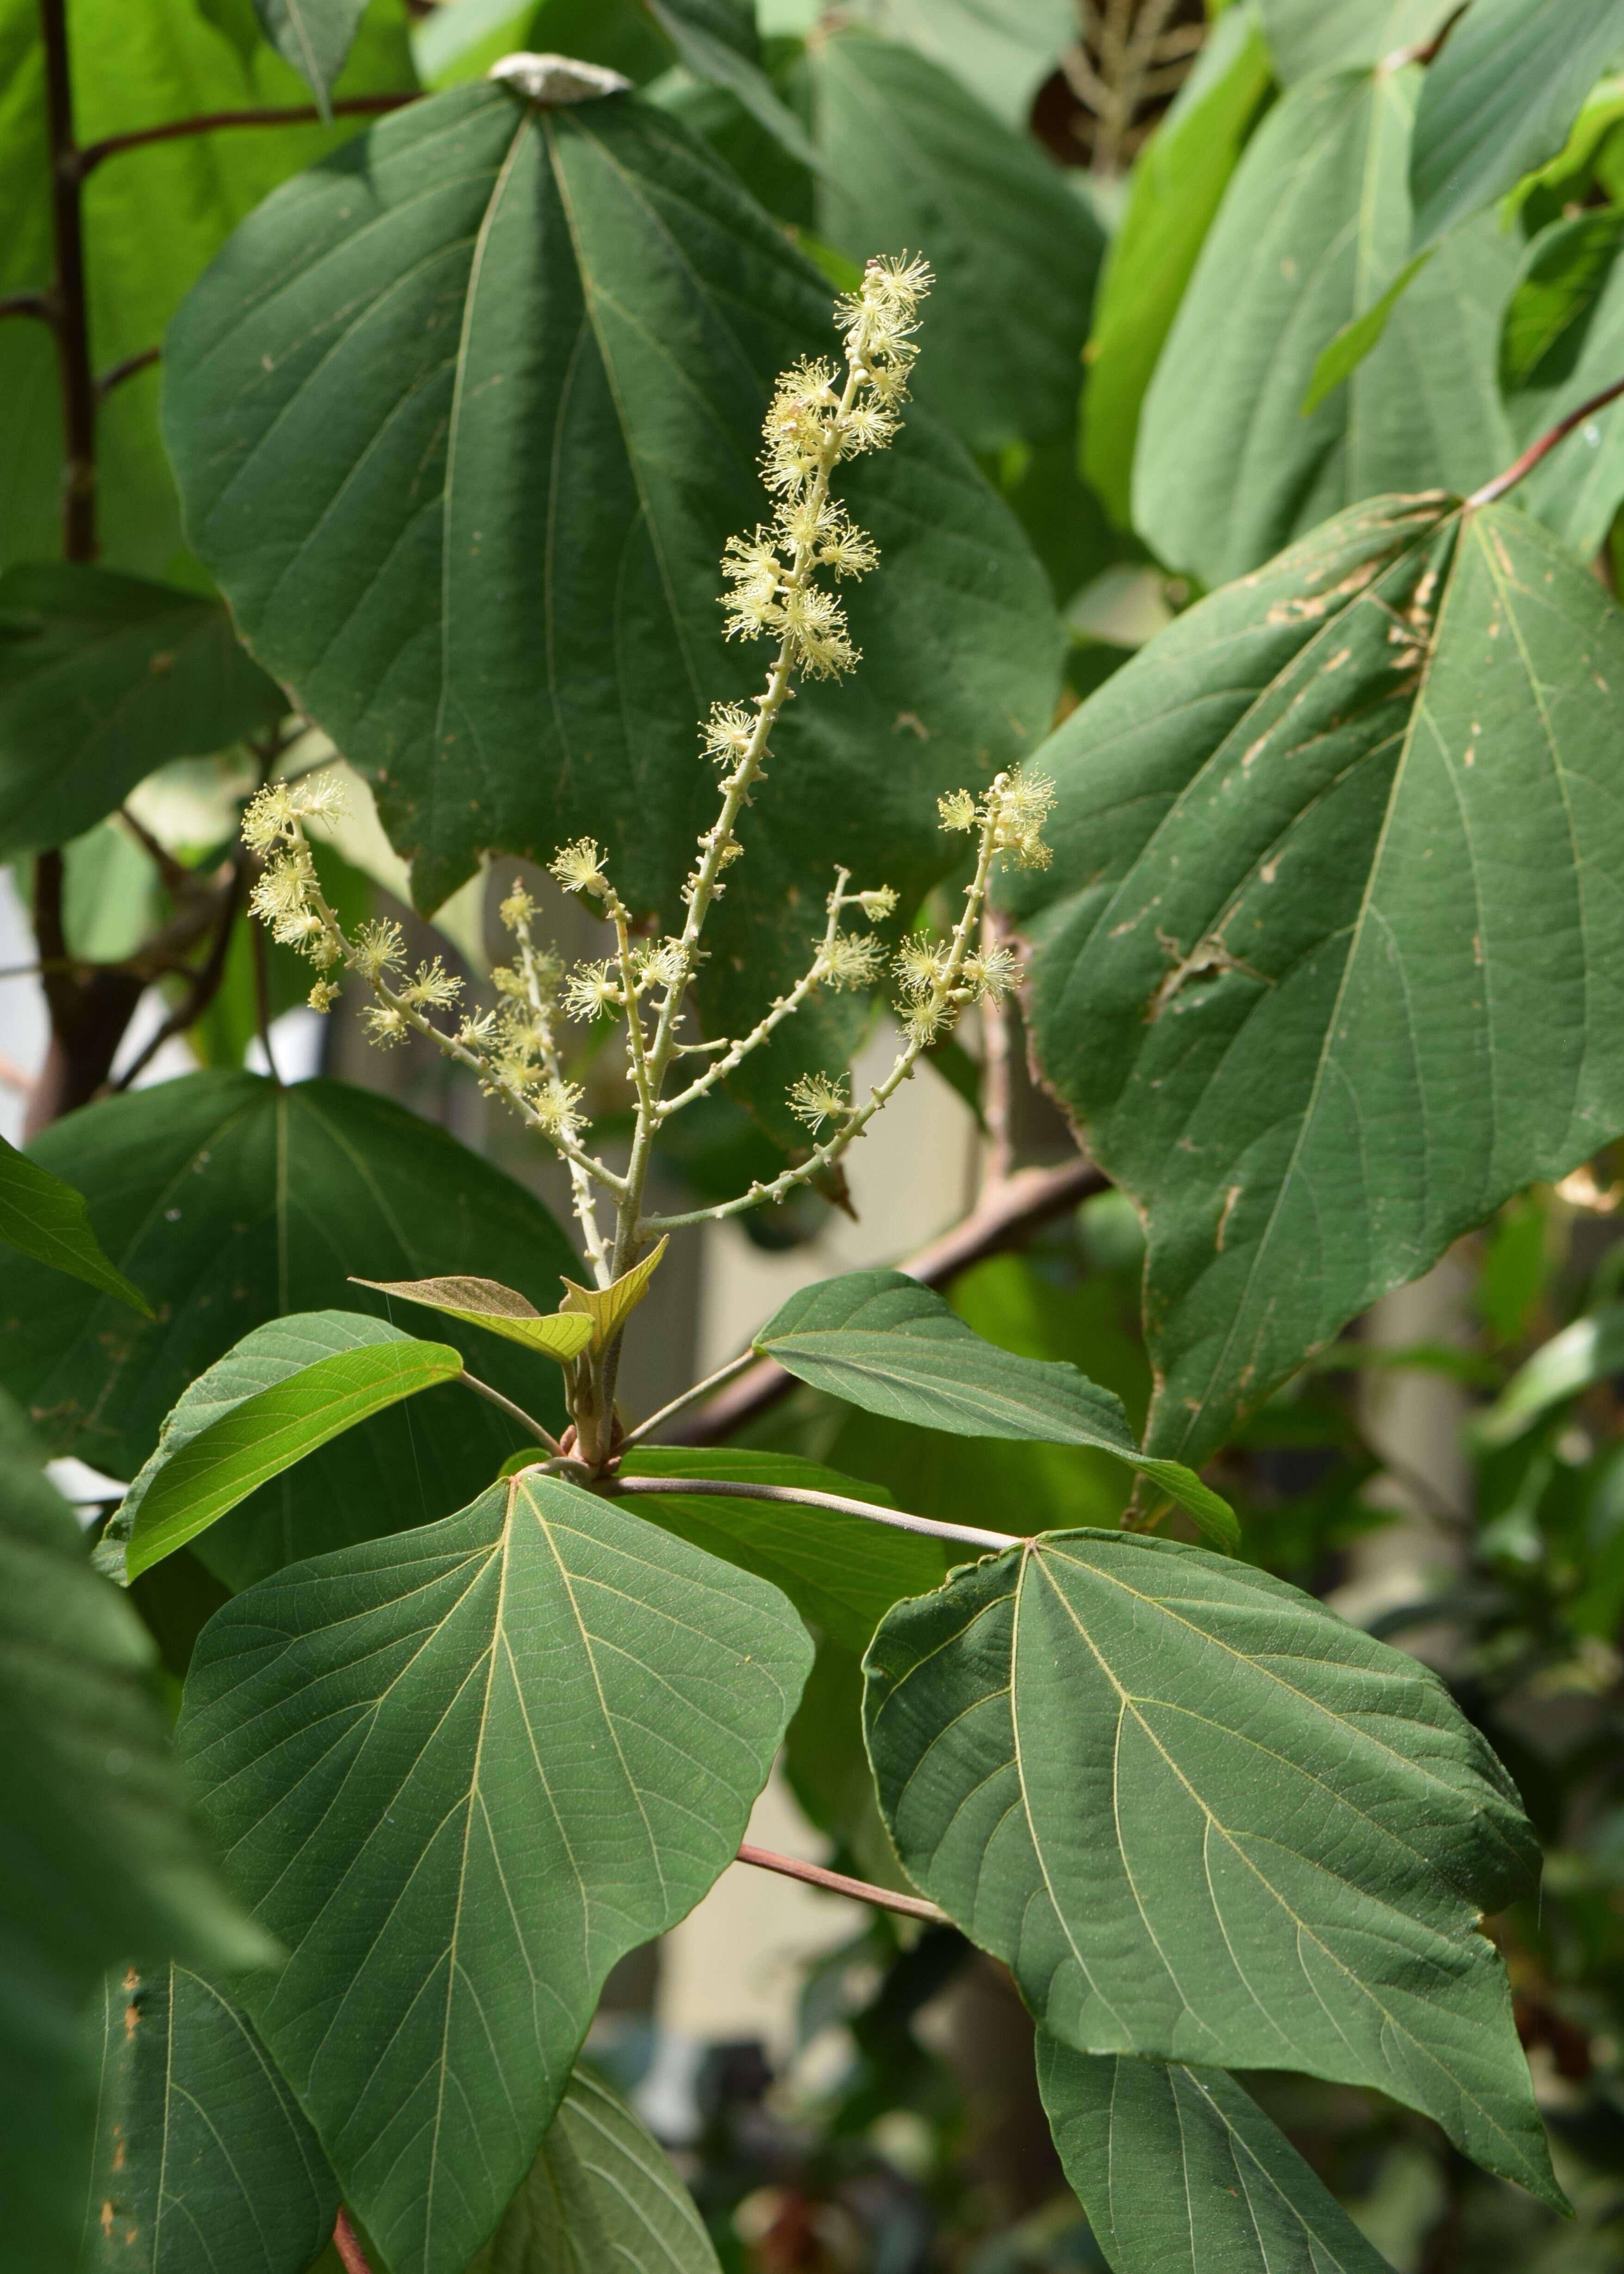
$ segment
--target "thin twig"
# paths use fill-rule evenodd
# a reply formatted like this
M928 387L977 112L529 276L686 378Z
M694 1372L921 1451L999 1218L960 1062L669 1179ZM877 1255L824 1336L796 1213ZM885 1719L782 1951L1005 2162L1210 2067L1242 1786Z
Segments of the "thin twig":
M335 2248L346 2270L346 2274L373 2274L346 2212L341 2209L338 2214L333 2238Z
M22 292L0 297L0 320L10 317L33 317L53 326L57 320L57 312L52 296L44 292Z
M162 353L161 346L154 344L125 358L94 380L94 388L99 401L122 383L158 361Z
M463 1386L508 1414L555 1456L560 1456L562 1449L558 1440L528 1412L493 1388L465 1370L458 1378Z
M735 1861L798 1880L888 1910L935 1924L951 1924L948 1915L934 1903L744 1842L739 1849Z
M620 1440L622 1450L644 1440L678 1413L711 1394L759 1362L753 1349L748 1350L663 1406Z
M322 114L313 106L218 111L198 115L111 137L79 150L74 167L79 179L83 180L109 157L148 145L229 129L267 127L323 123ZM413 93L350 97L331 104L331 117L378 115L392 111L422 98Z
M1086 1158L1078 1157L1053 1168L1024 1168L985 1197L961 1223L896 1268L925 1285L941 1287L975 1263L1019 1244L1042 1224L1110 1187L1109 1180ZM698 1445L721 1442L771 1406L795 1387L795 1378L764 1357L745 1372L723 1394L673 1434L672 1442Z
M188 983L183 999L113 1086L118 1091L128 1089L165 1043L192 1027L210 1006L223 983L231 939L243 894L245 862L235 860L224 891L214 938L204 964Z
M1515 486L1575 428L1624 394L1624 379L1620 379L1581 404L1530 446L1506 471L1470 495L1464 502L1470 510L1498 501Z
M598 1489L613 1496L668 1494L738 1497L814 1507L852 1515L890 1527L1000 1552L1022 1544L1018 1536L935 1520L842 1496L788 1487L732 1480L613 1476L600 1483Z

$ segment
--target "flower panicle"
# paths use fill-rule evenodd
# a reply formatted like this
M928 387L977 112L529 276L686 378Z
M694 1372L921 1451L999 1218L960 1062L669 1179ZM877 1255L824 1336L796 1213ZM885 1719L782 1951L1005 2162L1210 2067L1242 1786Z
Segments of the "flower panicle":
M958 832L985 831L992 854L1012 858L1018 867L1029 870L1048 867L1053 855L1041 832L1056 801L1056 786L1050 776L1019 766L999 775L979 798L968 789L959 789L937 799L941 828Z

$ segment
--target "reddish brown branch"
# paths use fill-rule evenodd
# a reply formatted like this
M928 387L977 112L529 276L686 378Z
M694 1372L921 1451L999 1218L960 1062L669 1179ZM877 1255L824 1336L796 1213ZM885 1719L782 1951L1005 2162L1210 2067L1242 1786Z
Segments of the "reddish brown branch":
M96 379L94 384L96 396L99 402L123 382L159 360L162 353L161 347L154 344L122 359Z
M1509 467L1467 499L1467 508L1478 508L1495 501L1513 489L1569 434L1597 412L1624 395L1624 378L1584 402L1530 445Z
M54 326L56 320L56 305L50 294L44 292L24 292L0 297L0 320L11 317L32 317Z
M1054 1167L1022 1169L988 1193L967 1217L898 1269L927 1285L940 1287L975 1263L1021 1243L1034 1230L1109 1187L1109 1180L1089 1160L1080 1156ZM763 1359L695 1412L678 1418L664 1435L668 1442L703 1445L723 1442L746 1423L769 1409L794 1387L794 1379L771 1359Z
M286 125L323 123L321 112L312 106L220 111L199 115L105 139L78 151L75 164L77 176L81 181L110 156L150 145L229 129L277 127ZM347 98L331 104L332 117L377 115L388 112L420 99L416 94L396 93Z
M945 1912L928 1900L904 1894L820 1866L745 1843L740 1846L736 1861L793 1879L873 1906L936 1924L951 1924Z
M335 2248L346 2270L346 2274L372 2274L372 2269L345 2211L341 2209L338 2215L333 2238Z
M64 554L69 561L92 562L97 552L95 509L95 395L90 358L81 209L75 159L71 69L65 0L41 0L41 22L46 85L46 123L51 164L51 204L56 271L49 297L59 358L64 448L62 497Z

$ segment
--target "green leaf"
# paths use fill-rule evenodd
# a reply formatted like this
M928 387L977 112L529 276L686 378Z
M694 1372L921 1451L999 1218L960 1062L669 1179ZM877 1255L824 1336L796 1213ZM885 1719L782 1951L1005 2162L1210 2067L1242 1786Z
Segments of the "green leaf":
M861 0L853 13L876 31L915 49L952 73L966 89L1014 130L1026 127L1035 94L1077 37L1078 23L1073 0Z
M929 307L916 390L979 452L1071 433L1075 425L1082 355L1104 234L1061 169L1028 138L1003 126L947 72L911 49L838 32L808 49L818 145L826 166L819 191L819 231L856 259L917 247L930 258L938 277Z
M590 1321L592 1348L604 1349L620 1334L631 1313L646 1296L649 1283L670 1244L664 1236L649 1254L605 1289L589 1288L566 1277L563 1312L582 1314Z
M324 117L329 117L331 90L348 56L367 5L367 0L252 0L269 44L308 85Z
M1586 96L1624 43L1624 0L1476 0L1426 72L1417 116L1410 177L1415 209L1413 246L1419 251L1497 199L1562 149Z
M415 104L266 203L192 295L169 336L166 415L195 545L221 579L250 645L380 789L381 814L425 907L442 900L487 847L544 855L580 831L606 844L620 892L641 908L676 909L696 833L714 818L715 784L695 760L695 721L712 698L747 696L765 666L724 639L718 565L726 537L760 520L759 423L775 373L803 354L833 347L830 290L706 150L662 111L624 96L548 111L487 84ZM886 557L854 598L852 625L866 661L851 681L803 689L774 743L781 759L710 934L702 991L710 1030L743 1031L806 961L835 862L868 877L883 844L884 879L914 903L954 855L937 827L935 795L1033 749L1053 712L1061 645L1041 572L1004 506L921 408L894 449L842 472L841 490ZM788 1069L838 1060L862 1015L842 998L796 1020ZM785 1055L767 1050L752 1093L781 1102Z
M1309 388L1301 406L1303 416L1306 417L1372 353L1382 336L1399 298L1432 255L1430 250L1417 255L1406 264L1379 300L1345 326L1319 357Z
M603 2274L613 2267L627 2274L719 2274L715 2250L692 2199L664 2151L618 2093L590 2069L577 2065L538 2155L492 2240L477 2258L468 2274Z
M636 1512L665 1530L778 1586L807 1622L855 1652L865 1648L884 1612L903 1596L925 1593L940 1582L947 1565L940 1545L929 1539L835 1510L734 1496L639 1495ZM891 1496L885 1489L793 1454L749 1449L638 1448L622 1457L621 1473L764 1484L825 1493L891 1507Z
M181 298L238 222L280 182L359 130L354 119L335 124L188 136L109 158L86 182L83 197L91 340L100 372L158 345ZM127 0L71 0L75 133L81 147L123 132L203 113L308 104L308 91L296 73L264 43L247 44L188 0L132 8ZM6 442L0 455L0 563L47 561L60 551L63 443L55 345L47 325L29 320L0 323L0 401L6 404ZM7 218L0 245L0 295L45 289L52 274L50 185L39 9L29 0L0 0L0 205ZM158 432L161 366L123 380L97 408L98 521L105 565L148 576L165 576L182 542L177 500ZM372 0L337 94L408 91L414 87L403 0Z
M292 1954L280 1977L246 1985L249 2011L321 2136L346 2192L390 2264L455 2274L496 2226L558 2105L610 1966L687 1914L733 1856L806 1674L811 1646L788 1604L774 1591L568 1484L534 1474L497 1485L466 1510L437 1525L296 1566L235 1599L204 1630L188 1682L178 1739L236 1883Z
M1503 351L1525 336L1524 319L1568 314L1542 358L1525 373L1506 402L1517 446L1525 448L1624 373L1624 264L1615 257L1602 269L1611 215L1582 215L1576 223L1556 222L1531 241L1522 274L1530 292L1525 301L1521 285L1506 313ZM1624 418L1616 404L1587 419L1524 480L1515 494L1518 501L1582 557L1592 558L1604 545L1624 493ZM1572 263L1572 298L1565 295L1562 274Z
M7 1832L0 1849L0 2172L9 2255L33 2274L69 2274L78 2249L94 2104L94 2078L86 2058L81 2017L96 1982L110 1964L175 1954L232 1969L274 1962L276 1946L237 1912L212 1874L172 1762L154 1680L154 1647L127 1601L93 1572L77 1518L44 1478L19 1415L0 1404L0 1805Z
M385 1294L430 1308L481 1328L562 1362L574 1359L593 1337L590 1320L563 1310L549 1314L539 1314L525 1298L494 1280L455 1276L395 1282L356 1281Z
M1473 1433L1480 1443L1492 1447L1510 1443L1553 1407L1598 1382L1624 1372L1624 1304L1616 1304L1575 1321L1545 1343L1517 1370L1494 1404L1474 1420Z
M1624 79L1612 74L1600 80L1581 110L1563 149L1545 165L1521 179L1502 203L1502 215L1508 222L1526 212L1531 200L1582 200L1596 179L1611 187L1612 167L1604 153L1613 128L1624 119Z
M1274 57L1277 76L1285 87L1324 72L1372 67L1401 49L1425 43L1443 28L1461 0L1256 0Z
M808 1820L847 1856L858 1876L903 1893L914 1892L900 1867L881 1818L861 1729L863 1683L860 1653L824 1638L819 1641L812 1669L786 1736L782 1764L785 1778Z
M890 1612L867 1656L866 1727L883 1815L908 1875L983 1947L1006 1962L1041 2026L1077 2051L1131 2052L1229 2067L1287 2068L1375 2088L1434 2117L1467 2155L1560 2206L1500 1960L1480 1920L1536 1884L1539 1849L1507 1775L1435 1675L1277 1579L1193 1548L1119 1532L1056 1533L956 1573L938 1593Z
M669 67L671 49L638 0L457 0L455 6L437 8L413 27L413 49L425 84L438 88L480 79L506 54L515 51L551 52L616 69L635 82L648 80Z
M1091 2227L1118 2274L1393 2274L1308 2165L1237 2082L1222 2070L1078 2052L1040 2030L1036 2051L1040 2088L1065 2174L1087 2210Z
M336 1436L408 1397L461 1376L462 1354L441 1344L416 1341L380 1321L330 1310L294 1315L254 1329L189 1387L165 1422L159 1445L132 1482L117 1520L127 1537L126 1571L132 1579L201 1532L259 1487Z
M1410 256L1406 161L1417 70L1395 74L1341 73L1304 81L1277 103L1248 144L1177 314L1144 403L1134 473L1135 523L1163 558L1214 586L1255 568L1289 539L1361 499L1383 492L1474 489L1508 464L1515 451L1493 376L1499 309L1518 261L1517 248L1492 215L1447 242L1393 307L1382 337L1337 391L1303 415L1321 358L1346 329L1377 306Z
M1131 523L1131 479L1143 400L1200 249L1271 87L1268 50L1248 8L1232 7L1219 19L1184 87L1134 163L1121 223L1110 243L1094 305L1093 331L1084 357L1088 368L1082 439L1082 468L1120 526Z
M899 1272L883 1269L852 1273L802 1289L790 1298L755 1337L754 1347L805 1382L872 1412L958 1434L1019 1439L1095 1447L1142 1472L1227 1547L1239 1544L1239 1530L1229 1505L1179 1463L1145 1457L1132 1436L1119 1400L1067 1364L1023 1358L986 1341L952 1313L942 1297Z
M763 67L752 0L645 0L646 7L669 39L680 62L698 79L726 88L796 161L816 170L821 162L799 117L781 101Z
M91 567L33 563L0 574L0 858L52 846L79 836L115 809L147 773L174 758L207 756L275 722L289 708L282 693L241 649L223 606L184 591Z
M0 1244L110 1295L150 1318L154 1314L145 1298L109 1261L96 1239L83 1194L0 1139Z
M317 2140L245 2015L220 1984L182 1965L110 1973L97 2000L101 2061L94 2143L85 2212L85 2241L76 2274L107 2274L137 2266L154 2274L304 2274L332 2234L339 2192Z
M1624 210L1588 212L1543 230L1530 242L1505 311L1500 343L1500 375L1501 388L1509 395L1539 378L1542 365L1568 377L1582 345L1584 333L1612 275L1624 237Z
M1521 510L1499 505L1461 517L1439 501L1388 498L1345 514L1251 579L1204 600L1150 644L1051 738L1042 761L1058 783L1052 871L1013 883L1007 900L1033 941L1033 1032L1047 1077L1081 1125L1091 1153L1148 1216L1147 1317L1152 1357L1165 1379L1146 1442L1155 1453L1206 1460L1235 1420L1381 1293L1414 1277L1527 1183L1563 1174L1624 1127L1624 1072L1612 1041L1624 1011L1624 787L1614 690L1624 685L1624 619L1596 579Z
M76 1454L112 1476L132 1478L157 1444L165 1418L192 1382L255 1328L292 1311L388 1309L388 1298L361 1294L348 1276L417 1276L450 1262L546 1284L575 1264L558 1227L531 1194L437 1129L381 1096L323 1080L282 1088L256 1075L210 1072L82 1108L43 1133L34 1148L41 1165L96 1193L97 1225L114 1263L147 1291L159 1316L149 1322L22 1258L0 1257L0 1385L33 1407L53 1451ZM481 1490L523 1433L491 1406L449 1384L359 1427L260 1490L199 1539L197 1553L229 1585L243 1585L295 1557L430 1519ZM558 1377L481 1331L448 1321L443 1337L482 1379L553 1427L564 1419Z

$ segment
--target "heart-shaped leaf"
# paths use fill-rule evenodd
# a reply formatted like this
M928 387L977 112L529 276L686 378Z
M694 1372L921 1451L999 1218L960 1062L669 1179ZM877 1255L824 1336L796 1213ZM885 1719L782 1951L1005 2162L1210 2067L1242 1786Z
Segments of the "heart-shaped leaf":
M145 1298L108 1260L94 1235L83 1194L0 1139L0 1244L112 1296L150 1318L154 1314Z
M778 1592L573 1486L534 1473L497 1484L470 1509L439 1524L294 1567L236 1597L203 1631L187 1683L179 1740L234 1881L291 1953L282 1974L244 1991L251 2014L320 2132L346 2192L390 2264L459 2274L500 2220L559 2104L607 1970L623 1953L676 1924L729 1863L767 1774L811 1660L806 1631Z
M357 1279L355 1284L370 1286L378 1291L439 1311L566 1363L578 1354L592 1338L590 1319L565 1311L541 1315L523 1295L494 1280L460 1276L414 1280L382 1282Z
M1624 0L1476 0L1424 76L1410 165L1415 248L1428 245L1513 188L1519 179L1561 150L1587 94L1624 43Z
M669 2158L620 2095L590 2068L577 2067L535 2161L491 2242L474 2262L469 2274L592 2274L614 2267L628 2274L719 2274L716 2254L704 2224Z
M924 1593L941 1581L947 1565L943 1548L933 1540L836 1510L719 1495L639 1495L635 1506L646 1520L780 1587L808 1623L860 1653L887 1609L904 1596ZM888 1491L793 1454L743 1448L689 1449L636 1447L621 1457L620 1472L626 1476L708 1479L825 1493L891 1507Z
M283 1088L251 1073L202 1073L88 1106L43 1132L30 1154L42 1167L96 1194L97 1227L117 1267L149 1292L159 1316L150 1321L24 1258L0 1254L0 1385L31 1405L54 1453L75 1454L114 1477L133 1478L157 1444L166 1416L193 1382L253 1329L293 1311L386 1309L387 1299L362 1293L348 1275L417 1276L451 1262L547 1286L575 1265L569 1247L538 1200L441 1131L380 1096L324 1080ZM243 1585L297 1556L446 1514L480 1491L524 1434L495 1409L447 1384L402 1412L381 1413L285 1472L199 1537L196 1552L230 1586ZM561 1383L528 1355L447 1320L443 1336L477 1374L551 1427L563 1424Z
M759 425L777 373L834 344L829 287L721 165L671 117L628 95L547 109L489 83L449 90L380 123L356 147L267 200L189 299L166 344L166 419L193 544L223 584L245 640L372 781L421 906L436 907L491 847L545 856L581 832L604 843L627 901L675 915L698 832L715 818L715 781L697 757L696 723L715 698L745 698L761 683L762 659L726 642L718 596L725 539L763 518ZM1032 750L1053 712L1061 648L1044 578L1011 517L955 443L919 408L893 450L842 470L841 492L884 556L852 605L863 665L848 681L805 687L774 735L778 759L711 931L701 987L710 1030L745 1031L808 962L837 862L914 902L955 857L937 825L935 796ZM797 1020L789 1073L826 1047L830 1065L850 1046L853 1010L842 997ZM770 1047L758 1071L762 1094L780 1100L785 1064Z
M79 2274L120 2274L133 2266L162 2274L305 2274L333 2233L339 2192L317 2140L244 2014L216 1981L177 1964L165 1968L118 1969L108 1977L98 2001L102 2067Z
M1040 2029L1037 2037L1038 2082L1063 2165L1116 2274L1373 2274L1393 2273L1317 2175L1240 2085L1222 2070L1076 2052Z
M1388 499L1355 508L1252 577L1193 607L1123 669L1050 740L1043 759L1057 782L1052 871L1012 882L1008 898L1033 937L1033 1030L1046 1073L1083 1128L1089 1150L1146 1210L1150 1229L1146 1319L1162 1383L1147 1437L1154 1451L1198 1462L1306 1355L1532 1180L1562 1176L1624 1127L1624 756L1614 714L1624 673L1624 615L1589 571L1513 505L1453 514L1447 501Z
M1143 1455L1131 1433L1119 1400L1067 1363L1020 1357L984 1340L953 1313L941 1296L899 1272L872 1269L814 1284L793 1295L754 1339L756 1348L812 1386L888 1418L963 1435L1019 1439L1094 1447L1139 1470L1225 1547L1238 1545L1239 1528L1228 1504L1183 1465Z
M253 1330L189 1387L166 1420L159 1445L137 1475L115 1521L131 1580L201 1532L260 1486L343 1432L410 1396L462 1374L461 1354L442 1344L416 1341L382 1321L340 1311L291 1315Z
M1309 415L1303 415L1323 354L1360 319L1378 308L1410 256L1405 169L1417 70L1321 75L1290 90L1250 139L1180 306L1144 403L1133 477L1135 524L1162 556L1214 586L1248 572L1327 516L1378 493L1476 488L1516 455L1495 380L1499 308L1515 273L1519 250L1491 215L1443 244L1392 306L1378 344Z
M1042 2026L1078 2051L1130 2052L1228 2067L1289 2068L1378 2089L1433 2116L1472 2158L1560 2205L1500 1960L1481 1920L1536 1884L1539 1850L1506 1772L1433 1675L1281 1581L1199 1550L1119 1532L1057 1532L955 1574L939 1593L888 1613L868 1654L865 1721L883 1811L905 1869L974 1940L1008 1963Z
M0 576L0 854L6 857L77 838L117 807L146 774L174 758L209 755L275 721L289 708L282 690L248 658L222 606L187 592L90 567L51 564L12 568Z

